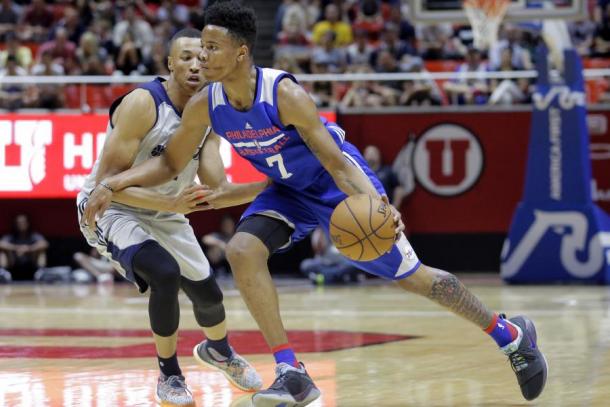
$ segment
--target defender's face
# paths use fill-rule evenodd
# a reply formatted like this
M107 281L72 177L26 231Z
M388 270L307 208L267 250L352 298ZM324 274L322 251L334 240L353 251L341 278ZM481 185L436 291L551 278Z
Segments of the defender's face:
M227 29L219 26L208 25L203 28L201 40L202 50L201 55L203 75L207 81L214 82L222 81L222 79L233 72L241 58L243 59L243 46L237 43L236 39L229 33Z
M184 37L176 40L170 51L170 56L169 67L172 75L179 84L182 89L187 89L193 93L200 89L204 82L204 78L200 60L201 48L199 39L195 38L188 38Z

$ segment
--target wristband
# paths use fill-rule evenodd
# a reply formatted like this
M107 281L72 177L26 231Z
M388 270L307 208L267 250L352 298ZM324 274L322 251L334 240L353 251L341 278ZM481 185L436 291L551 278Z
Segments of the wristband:
M114 193L114 189L106 183L102 181L98 183L98 186L101 186L105 188L111 192L112 193Z

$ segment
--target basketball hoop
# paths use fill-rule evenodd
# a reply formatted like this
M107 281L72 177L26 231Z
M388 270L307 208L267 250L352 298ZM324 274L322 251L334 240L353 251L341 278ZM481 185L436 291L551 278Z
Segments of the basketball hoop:
M497 38L500 24L506 13L510 4L510 0L463 0L463 7L473 30L474 38L474 46L478 49L483 50L488 48L497 42Z

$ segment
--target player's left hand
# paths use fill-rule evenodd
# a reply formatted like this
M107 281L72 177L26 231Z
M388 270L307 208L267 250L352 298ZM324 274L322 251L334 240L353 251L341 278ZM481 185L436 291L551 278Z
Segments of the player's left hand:
M206 185L202 185L199 192L200 196L198 205L204 205L205 209L203 210L212 209L218 209L226 207L231 206L230 202L227 202L227 196L230 192L231 184L229 184L225 187L212 188Z
M401 236L403 231L405 230L405 226L402 220L401 213L394 206L390 204L389 199L387 195L382 195L382 201L388 205L391 209L394 222L396 226L395 233L395 241L399 240Z
M96 227L96 219L101 217L112 202L112 196L113 194L111 190L98 184L91 193L85 207L84 213L81 220L83 224L93 231Z

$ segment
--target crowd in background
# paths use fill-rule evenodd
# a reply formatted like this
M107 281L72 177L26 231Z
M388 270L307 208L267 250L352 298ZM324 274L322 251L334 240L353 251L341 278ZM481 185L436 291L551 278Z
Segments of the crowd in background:
M512 81L489 80L483 77L471 79L461 77L448 81L434 81L425 74L436 61L455 61L444 65L459 72L515 71L533 68L534 50L541 39L536 24L502 25L498 43L483 53L473 47L473 32L469 25L414 23L406 0L284 0L277 11L275 29L275 67L295 73L394 72L421 72L421 79L414 81L354 82L318 82L305 84L320 107L333 107L339 104L348 107L372 107L376 106L507 103L529 103L532 85L528 80ZM0 76L39 75L167 75L168 43L174 32L187 26L202 29L204 8L208 0L57 0L52 3L45 0L0 0ZM587 57L610 58L610 2L606 0L591 0L591 18L568 23L572 39L580 54ZM0 87L0 108L16 109L27 107L57 108L66 106L64 89L58 84L34 86L15 84Z

